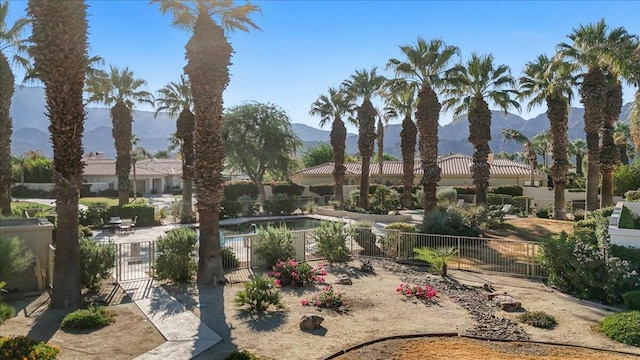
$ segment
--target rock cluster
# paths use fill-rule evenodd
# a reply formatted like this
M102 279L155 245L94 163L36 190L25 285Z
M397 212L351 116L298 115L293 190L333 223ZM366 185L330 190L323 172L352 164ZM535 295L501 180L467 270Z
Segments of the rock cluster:
M305 331L309 331L314 330L320 328L322 323L324 320L324 318L320 316L313 314L306 314L302 316L302 317L299 324L300 330Z

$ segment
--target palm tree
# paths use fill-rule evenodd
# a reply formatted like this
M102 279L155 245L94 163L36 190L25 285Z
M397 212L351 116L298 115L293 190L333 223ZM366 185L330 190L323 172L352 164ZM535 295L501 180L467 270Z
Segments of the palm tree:
M18 18L10 27L7 23L7 18L9 6L8 0L0 3L0 211L2 215L7 216L11 215L11 148L12 120L10 114L11 101L14 91L14 86L15 80L9 60L8 52L13 50L11 57L13 64L17 63L26 68L29 66L28 60L21 55L25 53L27 48L24 40L22 37L22 33L29 23L29 20L25 18Z
M335 201L342 203L344 197L343 192L344 176L347 168L344 166L346 143L346 137L347 131L341 116L350 116L355 110L353 103L346 93L346 92L330 87L328 91L328 95L321 95L312 105L310 112L311 115L321 116L320 127L324 127L328 122L332 121L332 128L330 134L330 139L333 150L334 169L333 174L335 185Z
M577 139L570 143L569 149L569 153L575 156L576 170L576 174L581 177L584 176L582 167L582 163L584 158L587 154L587 149L585 140L581 139Z
M614 127L620 115L622 106L622 85L618 80L607 74L608 86L605 95L605 104L603 110L603 123L601 129L601 144L599 156L600 161L599 165L601 176L601 188L600 207L602 208L614 205L613 198L613 171L620 163L620 154L614 138Z
M619 160L620 164L625 165L629 165L629 152L634 150L629 146L629 142L631 138L631 133L630 128L628 123L620 122L616 122L614 129L614 142L618 150L619 156Z
M129 203L130 183L129 176L131 169L131 146L133 115L133 110L136 103L144 103L153 105L153 99L152 94L139 88L146 85L146 81L135 77L134 73L127 68L120 69L111 65L109 74L102 72L91 74L87 82L87 91L90 95L88 102L102 103L106 106L111 106L110 112L113 124L112 133L115 142L116 154L116 173L118 177L118 189L119 207Z
M558 45L558 59L566 59L579 65L584 70L581 75L582 81L580 90L581 100L585 108L584 120L588 155L586 207L587 212L598 209L598 197L600 150L600 138L599 133L604 123L608 87L605 73L617 78L620 74L628 57L622 56L631 42L632 38L623 27L615 28L610 31L603 18L598 23L578 26L568 37L573 43L572 44L562 43ZM605 160L605 168L610 167ZM608 197L602 200L609 201Z
M534 107L546 103L547 107L546 113L550 123L550 133L553 163L551 170L554 188L554 219L565 219L565 189L569 164L568 155L568 113L570 104L573 97L573 90L576 80L572 74L575 70L575 66L565 62L553 61L544 55L539 55L535 61L527 63L524 70L524 76L520 78L521 92L521 99L530 98L527 107L529 112ZM546 151L543 157L546 163Z
M425 213L434 209L437 203L436 190L437 184L440 179L441 170L437 164L438 148L438 130L441 105L434 90L442 86L442 75L449 70L449 66L454 57L459 55L460 51L457 47L448 45L441 40L434 39L427 43L423 38L419 37L414 44L401 45L400 49L405 57L404 61L393 58L389 60L387 67L393 69L396 76L404 78L418 86L418 100L416 106L416 125L419 136L419 147L423 176L421 181L423 185Z
M81 188L83 169L82 154L83 156L82 137L84 129L85 112L83 94L86 73L88 69L86 5L81 1L45 1L29 0L27 11L32 18L33 27L30 52L34 60L34 66L39 78L45 85L47 107L47 115L50 120L50 136L53 146L53 172L57 197L56 206L57 219L55 263L51 299L51 306L57 308L78 308L81 300L80 265L78 236L78 199Z
M417 128L412 118L413 111L417 102L416 93L416 83L411 83L404 80L397 79L390 82L387 87L384 96L386 104L385 112L391 117L403 116L402 127L400 134L401 140L401 148L403 163L403 174L402 181L403 187L402 202L402 206L406 208L411 208L413 203L412 196L412 188L414 184L415 161Z
M198 283L215 285L216 281L224 276L220 246L219 229L219 220L221 189L223 182L222 172L224 168L224 142L222 137L223 125L223 93L229 81L229 68L231 61L232 49L225 36L225 31L260 29L248 16L259 10L259 7L248 3L236 7L232 1L205 0L207 1L152 0L152 3L158 3L163 14L171 13L173 17L172 25L192 31L191 37L186 45L186 54L187 64L184 69L190 81L194 107L195 120L194 133L194 177L200 226L199 249Z
M358 202L358 206L364 209L368 209L368 192L369 186L370 164L374 149L374 142L376 138L375 125L375 118L378 114L371 101L372 97L380 94L380 92L387 80L384 76L377 74L377 67L374 67L370 70L356 70L355 74L343 83L345 90L353 100L362 98L362 103L357 108L357 123L359 132L358 147L362 161L360 190Z
M180 145L180 154L182 154L182 177L183 181L182 194L182 214L181 223L192 223L194 220L192 212L193 180L194 148L193 149L195 117L192 111L193 105L193 99L191 93L191 87L189 81L181 74L179 83L171 82L158 91L158 95L156 99L157 110L154 116L161 112L165 112L172 117L177 117L176 124L176 137L179 141Z
M138 160L153 158L152 154L145 149L141 146L139 146L140 140L135 134L132 134L131 145L132 150L131 153L131 160L133 171L133 195L135 200L137 197L137 190L136 181L137 183L136 165Z
M450 71L450 77L447 82L446 94L450 96L444 103L445 109L453 109L454 118L468 111L469 129L469 141L474 145L473 162L471 167L473 182L476 188L476 203L483 206L486 202L486 196L490 175L488 156L491 151L489 145L491 138L491 114L487 100L491 101L506 113L510 106L520 110L520 105L514 98L519 93L515 89L516 83L510 72L509 67L505 65L495 66L493 54L479 55L473 53L465 66L460 64Z
M624 76L627 81L635 86L636 90L634 99L631 110L628 117L630 130L630 136L635 146L636 150L640 150L640 43L638 43L631 57L629 55L627 66L624 67Z
M505 140L515 141L516 142L523 145L524 153L530 165L530 186L535 186L534 181L535 170L537 167L537 154L534 148L534 145L531 140L518 131L514 129L504 128L502 131L502 135Z
M548 169L548 156L551 151L552 147L551 140L551 135L549 130L545 130L533 136L532 140L533 144L533 148L538 155L542 156L543 164L543 169Z
M383 169L384 159L384 126L394 117L393 113L389 113L385 111L381 111L380 109L376 109L378 120L377 124L376 139L377 151L378 173L381 183L384 183ZM380 95L384 97L384 93Z

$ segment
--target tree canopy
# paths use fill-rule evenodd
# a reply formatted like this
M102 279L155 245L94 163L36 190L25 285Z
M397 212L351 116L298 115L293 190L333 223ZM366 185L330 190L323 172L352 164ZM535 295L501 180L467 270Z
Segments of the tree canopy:
M316 146L309 148L303 152L302 157L302 161L305 167L311 167L334 161L334 155L332 146L328 144L323 143Z

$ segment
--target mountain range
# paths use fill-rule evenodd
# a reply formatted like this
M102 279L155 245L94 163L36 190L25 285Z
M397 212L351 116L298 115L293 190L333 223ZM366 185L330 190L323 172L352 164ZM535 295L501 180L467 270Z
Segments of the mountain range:
M22 154L30 150L37 150L47 156L52 157L52 150L48 130L48 119L45 114L45 97L44 88L38 87L16 86L10 111L13 121L13 131L11 148L12 154ZM493 152L513 152L523 150L521 145L511 141L503 141L501 133L503 128L512 128L518 130L529 138L549 128L549 123L545 113L527 120L516 114L492 111L492 138L490 145ZM153 111L134 111L133 131L140 140L140 146L153 153L159 150L166 150L169 145L168 139L175 130L175 120L164 114L159 114L156 118ZM111 130L111 122L109 110L105 108L88 107L83 141L85 152L101 151L109 158L115 158L115 150ZM467 139L469 132L468 120L466 115L457 118L448 124L439 127L439 154L445 154L455 152L471 155L473 148ZM303 143L303 149L325 142L329 142L330 129L325 130L294 122L293 129ZM384 151L401 159L400 140L401 124L390 124L385 127ZM585 138L583 121L584 109L571 107L569 115L569 139ZM358 152L357 145L358 135L348 133L346 143L347 153L354 154ZM626 119L630 104L623 106L621 119Z

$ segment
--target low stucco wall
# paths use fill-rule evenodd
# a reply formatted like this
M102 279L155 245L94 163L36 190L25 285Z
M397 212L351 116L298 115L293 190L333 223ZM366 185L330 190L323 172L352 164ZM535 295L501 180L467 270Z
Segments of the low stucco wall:
M34 257L30 266L24 271L17 274L13 274L9 279L0 279L7 282L7 288L16 288L20 291L30 291L43 290L46 283L46 274L50 273L48 257L49 257L49 245L52 244L52 233L54 226L46 220L38 219L2 219L0 222L0 233L3 239L9 238L18 237L25 248L31 251Z
M387 215L365 214L359 213L340 210L335 210L330 207L317 207L316 213L319 215L329 216L341 218L342 217L347 217L353 220L361 221L389 223L394 222L404 222L411 221L411 215Z
M636 248L640 248L640 230L636 229L626 229L618 227L623 205L630 209L632 213L636 216L640 215L640 202L621 202L616 202L616 207L610 218L608 233L609 233L611 243L620 246Z

